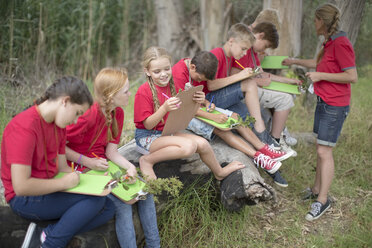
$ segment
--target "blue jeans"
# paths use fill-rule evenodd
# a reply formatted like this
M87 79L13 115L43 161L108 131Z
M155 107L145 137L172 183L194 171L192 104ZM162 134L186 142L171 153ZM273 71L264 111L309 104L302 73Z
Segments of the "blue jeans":
M9 202L10 206L15 213L27 219L34 220L51 220L60 219L54 224L50 224L43 230L47 236L45 241L41 247L61 248L66 246L72 237L76 234L85 232L95 228L107 222L113 217L115 209L111 200L106 197L92 196L59 192L40 196L16 196Z
M318 95L317 98L317 102L314 119L314 124L313 131L317 138L317 143L321 145L329 146L333 147L335 146L342 129L343 124L349 112L349 106L333 106L329 105L322 100Z
M244 95L241 89L241 84L242 83L238 82L228 86L215 91L209 92L206 96L207 101L211 101L213 96L213 102L216 106L217 107L230 110L238 114L239 114L244 120L248 114L249 116L249 113L246 105L242 100L244 99Z
M137 247L135 230L134 229L132 213L132 206L127 204L120 200L111 193L108 197L114 202L116 210L115 218L116 232L118 240L120 244L121 248L133 248ZM140 200L136 203L138 208L138 212L143 230L145 235L146 247L151 248L156 248L160 247L160 239L157 225L156 212L155 206L152 195L147 195L147 200Z
M153 141L154 141L158 138L161 137L162 131L154 130L140 129L136 129L135 132L135 139L137 146L138 146L148 151L150 150L150 147Z

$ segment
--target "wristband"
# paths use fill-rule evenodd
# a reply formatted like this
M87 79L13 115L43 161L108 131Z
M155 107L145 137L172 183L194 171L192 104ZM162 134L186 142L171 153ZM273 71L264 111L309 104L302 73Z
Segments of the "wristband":
M80 164L81 159L83 155L81 153L79 157L79 158L76 163L79 164Z

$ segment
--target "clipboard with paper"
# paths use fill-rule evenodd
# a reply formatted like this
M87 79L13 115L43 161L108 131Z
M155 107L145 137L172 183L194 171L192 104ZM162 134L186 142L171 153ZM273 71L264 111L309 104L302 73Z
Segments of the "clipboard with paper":
M198 91L202 91L203 87L202 85L198 85L200 86L193 87L187 90L180 92L177 96L181 101L182 103L178 109L170 112L163 130L162 134L163 136L167 135L171 135L179 131L185 130L191 120L195 115L200 106L200 104L193 101L193 95Z

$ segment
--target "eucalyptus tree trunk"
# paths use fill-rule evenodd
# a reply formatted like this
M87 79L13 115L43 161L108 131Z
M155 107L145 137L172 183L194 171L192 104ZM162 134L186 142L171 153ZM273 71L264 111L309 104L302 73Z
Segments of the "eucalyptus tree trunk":
M214 48L221 46L225 40L227 31L230 25L229 14L231 10L232 4L227 5L226 0L200 0L200 9L201 27L202 49L208 51Z
M279 20L280 24L279 33L279 47L270 53L272 54L279 55L287 55L293 57L300 55L301 47L301 36L302 10L302 0L264 0L263 9L270 8L278 10L279 14Z
M176 61L181 58L184 54L185 49L182 45L183 29L183 19L182 21L183 13L183 6L181 0L156 0L154 2L157 19L157 36L158 46L166 48L169 53L172 54L174 61Z
M354 46L354 44L358 35L360 26L362 19L366 0L332 0L330 2L338 6L341 12L341 25L340 29L346 32L349 39Z

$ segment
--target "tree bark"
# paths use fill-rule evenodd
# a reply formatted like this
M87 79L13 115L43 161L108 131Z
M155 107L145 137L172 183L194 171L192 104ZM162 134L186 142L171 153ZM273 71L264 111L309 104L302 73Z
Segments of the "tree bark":
M337 6L338 6L341 12L341 24L340 28L341 30L346 32L350 41L354 45L357 38L364 11L365 4L365 0L331 0L333 1L329 1Z
M154 1L157 21L157 34L158 46L166 48L169 53L172 54L174 61L178 61L184 54L184 49L181 42L182 41L183 27L181 18L183 11L182 1L178 0L158 0Z
M201 29L202 45L202 49L208 51L214 48L221 46L224 40L226 31L226 26L229 27L229 21L225 21L228 16L228 12L230 11L231 7L226 8L226 0L200 0L200 7Z
M302 10L302 0L265 0L263 5L263 9L271 8L278 10L279 14L280 29L279 32L279 47L273 51L269 52L269 54L278 55L287 55L291 57L295 57L300 55L301 47L301 36Z

